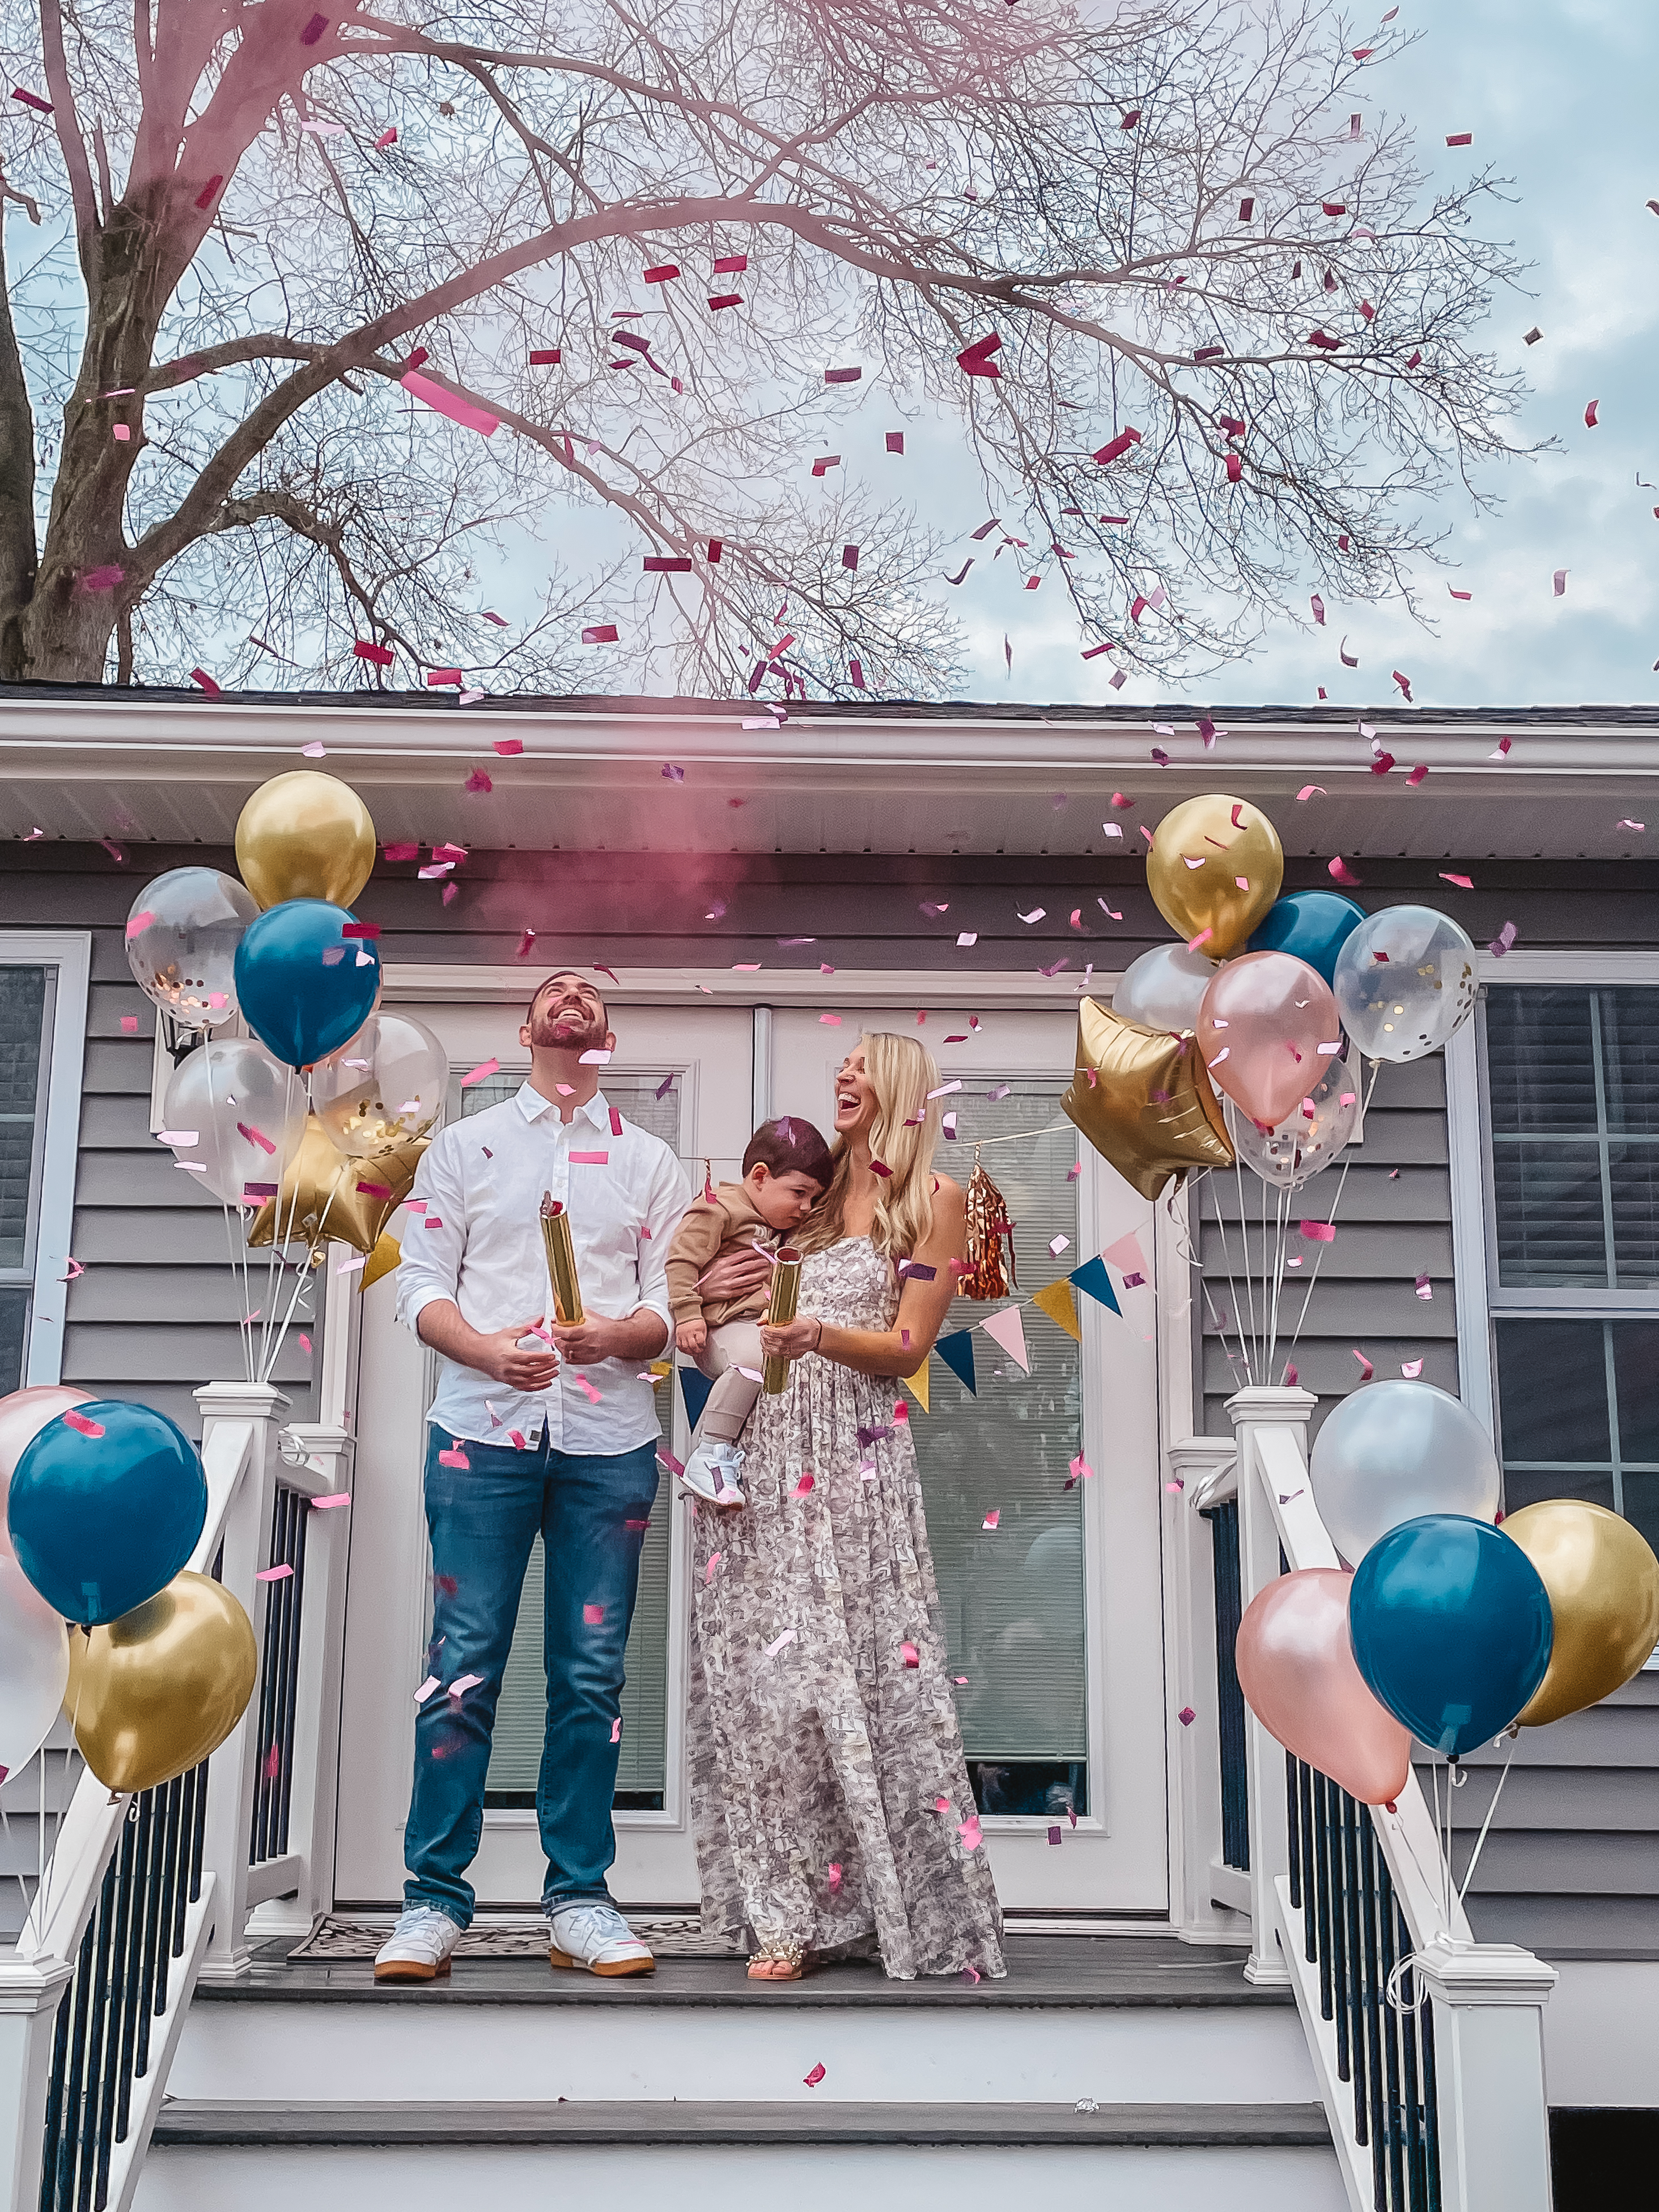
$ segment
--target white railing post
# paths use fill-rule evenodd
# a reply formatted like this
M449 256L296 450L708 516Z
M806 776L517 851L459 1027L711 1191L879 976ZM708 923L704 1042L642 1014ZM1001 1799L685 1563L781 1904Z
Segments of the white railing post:
M71 1962L48 1958L26 1962L7 1960L0 1978L0 2183L6 2188L5 2203L23 2212L33 2212L40 2191L46 2107L58 2009L72 1973Z
M252 1885L265 1893L251 1925L260 1935L306 1934L332 1904L347 1563L350 1540L349 1510L332 1508L307 1513L289 1764L287 1850L269 1869L253 1869ZM338 1425L294 1424L282 1432L276 1483L309 1499L350 1492L354 1446L345 1429Z
M264 1620L256 1576L268 1563L277 1427L289 1401L271 1385L222 1382L204 1386L193 1394L204 1414L204 1457L210 1457L216 1428L228 1423L251 1424L252 1433L245 1472L223 1522L222 1583L245 1607L258 1637ZM252 1955L246 1941L251 1826L258 1768L257 1721L246 1718L210 1764L203 1863L216 1876L215 1925L200 1966L200 1978L218 1982L232 1980L249 1969ZM252 1712L257 1716L258 1687Z
M1299 1389L1254 1386L1239 1391L1227 1402L1237 1445L1241 1591L1243 1607L1281 1572L1279 1531L1272 1505L1262 1486L1260 1439L1267 1429L1290 1430L1305 1465L1307 1425L1318 1402L1314 1394ZM1274 1883L1289 1868L1285 1755L1282 1748L1247 1709L1246 1742L1249 1831L1252 1948L1244 1969L1246 1978L1255 1983L1289 1986L1291 1972L1274 1936L1277 1917Z
M1241 1927L1237 1898L1229 1904L1215 1896L1222 1854L1221 1780L1213 1545L1197 1507L1218 1494L1217 1485L1236 1463L1236 1448L1231 1440L1192 1437L1168 1445L1165 1462L1176 1490L1165 1486L1163 1521L1171 1922L1186 1942L1238 1941Z
M1441 2203L1443 2212L1551 2212L1552 2188L1542 2011L1558 1978L1554 1969L1517 1946L1466 1943L1439 1933L1419 1948L1413 1965L1423 1986L1434 2002L1435 2061L1440 2129Z

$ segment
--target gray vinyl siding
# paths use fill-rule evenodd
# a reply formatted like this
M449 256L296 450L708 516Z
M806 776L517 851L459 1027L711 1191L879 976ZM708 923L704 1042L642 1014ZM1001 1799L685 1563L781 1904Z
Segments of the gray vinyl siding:
M1339 1201L1340 1161L1308 1182L1295 1200L1296 1218L1328 1219L1336 1201L1334 1243L1322 1248L1292 1237L1288 1251L1304 1254L1303 1277L1320 1262L1310 1297L1286 1273L1277 1369L1268 1380L1279 1381L1287 1358L1294 1362L1301 1385L1321 1398L1313 1428L1362 1378L1355 1347L1371 1361L1376 1377L1399 1376L1404 1363L1423 1359L1422 1378L1456 1394L1458 1384L1443 1057L1381 1067ZM1230 1249L1241 1295L1239 1218L1241 1180L1253 1261L1260 1250L1261 1182L1248 1170L1208 1176L1195 1193L1203 1219L1199 1249L1210 1300L1230 1316L1236 1299L1228 1286L1225 1255ZM1231 1433L1224 1402L1244 1377L1227 1359L1237 1340L1230 1328L1225 1347L1201 1291L1194 1288L1194 1327L1200 1335L1199 1433L1222 1436ZM1426 1303L1416 1296L1416 1279L1426 1272L1433 1295Z
M1522 1730L1466 1905L1480 1940L1521 1943L1546 1959L1605 1958L1659 1960L1659 1674L1649 1671L1599 1705L1542 1729ZM1471 1779L1452 1796L1454 1867L1462 1879L1504 1757L1489 1748L1470 1756Z

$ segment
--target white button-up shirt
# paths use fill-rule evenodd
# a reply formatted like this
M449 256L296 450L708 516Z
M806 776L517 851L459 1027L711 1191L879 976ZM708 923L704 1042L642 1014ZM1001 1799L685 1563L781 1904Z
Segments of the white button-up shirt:
M602 1091L564 1121L558 1109L526 1082L514 1097L441 1131L421 1159L411 1194L427 1211L410 1218L398 1275L398 1317L412 1328L428 1304L453 1299L468 1324L485 1334L550 1311L552 1304L539 1212L544 1191L564 1205L569 1215L583 1306L589 1313L621 1319L644 1307L664 1318L672 1356L672 1325L665 1273L670 1239L690 1195L688 1180L668 1145L612 1113ZM621 1455L661 1434L647 1361L635 1358L562 1370L544 1393L521 1394L447 1358L428 1419L459 1437L508 1445L513 1429L532 1442L546 1430L552 1448L575 1454Z

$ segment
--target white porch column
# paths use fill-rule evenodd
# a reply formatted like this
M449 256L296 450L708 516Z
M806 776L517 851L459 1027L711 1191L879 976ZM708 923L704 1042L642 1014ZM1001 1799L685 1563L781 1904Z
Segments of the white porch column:
M1181 1490L1164 1489L1162 1521L1165 1619L1164 1667L1170 1825L1171 1923L1183 1942L1238 1942L1243 1928L1240 1914L1216 1899L1222 1849L1221 1794L1213 1548L1211 1529L1198 1510L1220 1480L1230 1483L1237 1453L1232 1439L1192 1437L1169 1444L1165 1466Z
M1466 1943L1439 1933L1416 1954L1416 1972L1434 2004L1435 2064L1439 2117L1442 2212L1550 2212L1552 2195L1547 2099L1544 2066L1542 2010L1558 1978L1554 1969L1517 1946Z
M44 2141L44 2117L58 2008L73 1972L73 1964L48 1957L25 1961L7 1959L0 1967L0 2189L6 2204L32 2212L40 2197Z
M1253 1982L1290 1986L1291 1974L1275 1939L1276 1910L1273 1883L1289 1870L1285 1753L1246 1708L1246 1740L1253 1949L1243 1972ZM1299 1389L1257 1386L1240 1390L1226 1404L1237 1438L1242 1600L1246 1609L1257 1592L1280 1576L1280 1539L1271 1504L1263 1490L1255 1442L1262 1430L1270 1426L1291 1430L1305 1465L1307 1425L1318 1401L1314 1394Z
M250 1841L258 1755L255 1738L259 1692L257 1683L249 1713L209 1764L203 1864L216 1875L215 1928L200 1968L200 1979L229 1981L248 1970L252 1955L246 1941ZM276 1429L290 1401L274 1386L225 1381L204 1386L193 1394L203 1412L204 1457L216 1427L226 1423L249 1423L254 1431L245 1471L225 1516L221 1583L242 1603L258 1632L264 1618L256 1575L269 1564Z

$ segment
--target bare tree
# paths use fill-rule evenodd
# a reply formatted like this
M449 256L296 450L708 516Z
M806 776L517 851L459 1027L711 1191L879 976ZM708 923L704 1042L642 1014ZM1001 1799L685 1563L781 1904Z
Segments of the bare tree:
M0 0L13 92L3 156L10 274L0 325L0 676L33 680L178 679L210 645L222 681L410 680L449 667L483 684L594 688L670 666L679 682L724 691L772 676L829 693L937 691L959 651L948 586L963 559L1000 553L1067 592L1102 667L1190 671L1240 652L1301 579L1352 599L1409 591L1407 564L1435 544L1435 499L1506 442L1518 390L1474 342L1507 252L1475 229L1492 179L1428 199L1405 130L1370 110L1368 74L1395 34L1363 36L1318 0L1146 0L1090 27L1060 0ZM902 495L860 489L835 455L836 428L861 405L894 429L951 409L994 525L948 557ZM477 600L487 547L546 578L539 617L507 631Z

